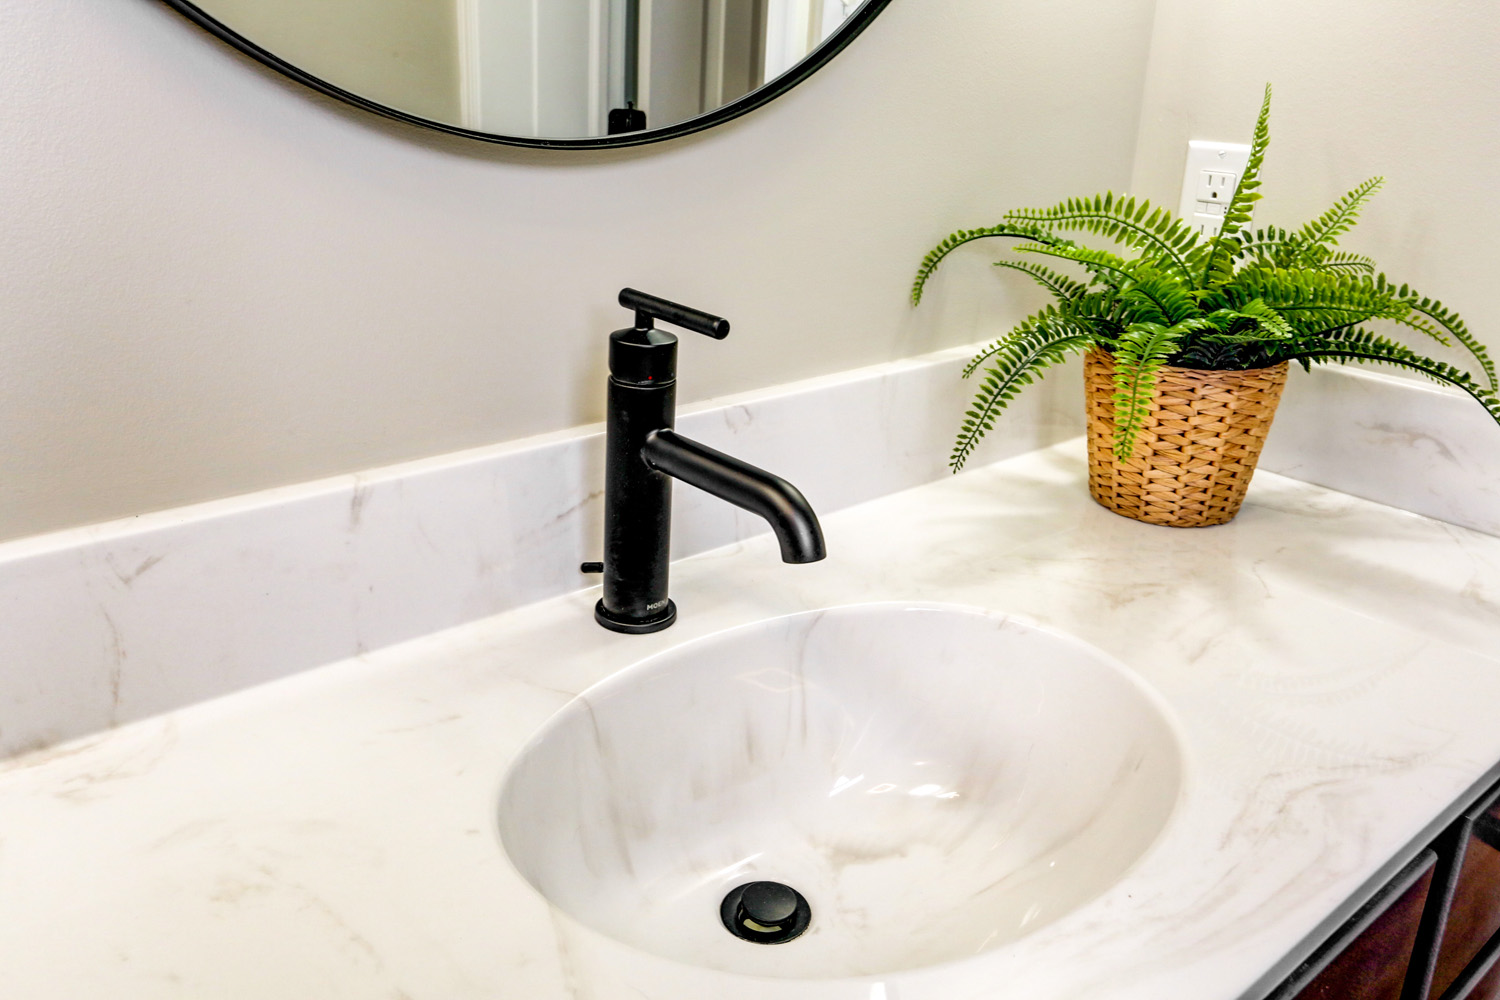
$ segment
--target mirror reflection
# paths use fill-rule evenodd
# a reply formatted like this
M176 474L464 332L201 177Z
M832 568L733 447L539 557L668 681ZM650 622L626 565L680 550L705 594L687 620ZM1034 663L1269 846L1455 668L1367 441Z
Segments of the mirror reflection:
M492 134L552 138L596 137L664 127L708 113L750 92L795 66L855 12L863 0L196 0L203 12L286 62L357 96L432 121Z

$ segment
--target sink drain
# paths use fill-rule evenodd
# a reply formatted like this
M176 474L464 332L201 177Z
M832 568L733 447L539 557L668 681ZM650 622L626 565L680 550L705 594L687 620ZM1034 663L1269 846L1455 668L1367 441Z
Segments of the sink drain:
M730 932L741 939L762 944L777 944L796 938L806 930L810 922L810 908L805 898L791 887L773 881L758 881L741 886L729 892L721 904L721 921Z

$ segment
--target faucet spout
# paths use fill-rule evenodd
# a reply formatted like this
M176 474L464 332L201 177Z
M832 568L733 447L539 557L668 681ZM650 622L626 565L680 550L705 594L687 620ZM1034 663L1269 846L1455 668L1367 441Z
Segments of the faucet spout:
M677 615L675 603L668 597L672 484L676 478L766 518L779 539L782 557L788 563L810 563L826 557L819 521L801 493L785 480L674 433L677 337L654 326L655 320L664 320L715 339L726 337L730 325L720 317L628 288L620 291L619 304L634 311L636 325L610 334L605 444L604 559L583 564L580 571L602 573L601 596L595 607L595 619L604 629L627 634L648 634L671 626Z
M649 432L640 452L641 457L650 468L692 485L766 519L778 539L783 561L789 563L809 563L825 559L826 552L820 525L814 512L799 490L784 479L678 434L669 428Z

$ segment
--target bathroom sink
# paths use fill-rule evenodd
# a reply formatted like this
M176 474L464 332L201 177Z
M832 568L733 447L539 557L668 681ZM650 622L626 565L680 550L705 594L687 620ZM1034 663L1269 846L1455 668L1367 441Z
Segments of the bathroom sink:
M635 947L693 965L772 977L825 978L887 973L955 960L1003 945L1088 902L1116 883L1162 832L1178 798L1182 769L1179 739L1155 696L1114 659L1076 640L994 614L942 605L873 603L793 615L710 635L651 657L591 688L559 712L525 748L504 782L499 809L501 842L518 871L552 904L585 925ZM730 934L725 895L757 881L793 888L811 911L804 934L774 945Z

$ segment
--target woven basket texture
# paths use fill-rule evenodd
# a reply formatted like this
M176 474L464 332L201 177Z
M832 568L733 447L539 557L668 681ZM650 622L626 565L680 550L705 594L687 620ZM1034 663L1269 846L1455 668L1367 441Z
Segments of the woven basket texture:
M1124 516L1155 524L1197 528L1231 521L1243 502L1287 377L1287 363L1261 369L1226 371L1165 367L1159 371L1153 401L1130 459L1121 463L1113 456L1114 426L1113 356L1095 349L1085 355L1085 393L1090 493L1098 503Z

